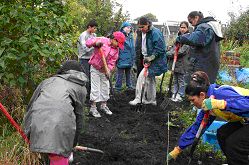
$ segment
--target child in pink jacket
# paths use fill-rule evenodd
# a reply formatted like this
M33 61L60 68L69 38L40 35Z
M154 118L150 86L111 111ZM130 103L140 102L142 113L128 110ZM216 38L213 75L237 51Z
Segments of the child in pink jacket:
M91 81L91 88L90 99L92 103L91 105L90 112L94 117L101 117L100 113L97 110L96 102L101 102L101 104L100 109L104 112L109 115L113 114L107 106L107 101L109 98L109 87L110 85L108 79L110 77L110 73L115 67L119 52L119 48L122 49L124 48L125 37L123 33L119 32L114 32L111 36L110 38L102 37L92 38L86 41L86 46L90 48L91 47L95 47L94 51L89 61L90 66L91 65L90 69ZM107 66L108 67L107 71L105 71L103 63L101 56L100 49L102 49L102 51L106 60Z

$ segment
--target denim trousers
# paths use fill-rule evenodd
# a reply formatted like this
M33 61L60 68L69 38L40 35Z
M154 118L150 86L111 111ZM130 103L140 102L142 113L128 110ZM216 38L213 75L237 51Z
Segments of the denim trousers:
M87 93L88 97L90 94L90 88L91 90L90 83L91 82L90 79L91 79L90 76L90 64L88 63L89 59L79 59L80 64L82 67L84 71L84 72L88 78L89 80L88 84L87 82L86 85L88 95Z
M121 90L122 88L122 84L123 76L125 73L126 83L126 87L128 88L132 88L131 77L131 68L124 68L120 69L122 68L117 68L116 80L115 87L116 90Z
M182 97L185 96L185 83L184 74L179 73L175 72L174 75L174 88L172 93L174 94L178 94Z

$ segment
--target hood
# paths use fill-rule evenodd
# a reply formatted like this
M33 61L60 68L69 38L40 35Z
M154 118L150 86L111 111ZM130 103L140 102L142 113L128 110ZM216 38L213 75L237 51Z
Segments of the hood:
M212 21L217 21L212 17L204 17L206 18L202 18L196 25L197 26L202 23L206 23Z
M148 32L151 31L153 31L151 30L155 27L151 24L150 24Z
M202 23L206 23L211 26L211 27L215 33L215 38L216 42L220 41L224 39L223 36L221 29L221 24L212 17L207 17L200 20L200 21L196 26Z
M133 26L128 22L123 22L120 28L120 31L122 31L124 27L126 27L131 26L129 27Z
M85 86L88 81L89 81L85 73L73 70L69 70L64 73L66 74L59 74L55 76L60 77L71 82L78 84L82 86Z

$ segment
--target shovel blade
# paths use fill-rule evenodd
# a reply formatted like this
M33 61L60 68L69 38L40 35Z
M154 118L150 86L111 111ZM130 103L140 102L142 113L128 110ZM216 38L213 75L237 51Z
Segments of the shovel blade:
M192 159L191 157L187 158L190 159L188 161L188 165L191 165Z
M99 153L103 154L105 153L101 150L92 148L87 148L87 151Z
M166 110L168 106L170 103L170 99L166 97L166 99L165 97L163 101L160 105L160 107L162 110Z

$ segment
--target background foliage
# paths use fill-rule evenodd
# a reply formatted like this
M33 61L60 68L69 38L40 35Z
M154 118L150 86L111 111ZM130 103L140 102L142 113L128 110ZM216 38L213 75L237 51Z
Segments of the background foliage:
M114 1L102 0L24 0L4 0L0 2L0 101L18 123L22 123L22 120L25 108L33 92L38 84L43 80L56 72L62 62L66 59L77 59L77 55L76 42L80 33L86 30L86 25L90 19L96 19L99 25L98 34L100 36L106 35L114 25L118 28L127 15L122 14L122 6ZM0 112L0 128L1 134L0 139L2 139L0 145L0 162L10 164L37 164L37 157L29 154L28 150L28 146L24 146L22 140L4 116Z
M55 72L63 60L68 59L77 58L76 42L79 34L85 30L86 25L90 19L96 19L99 25L98 35L106 35L109 30L114 26L114 22L117 22L116 26L117 28L124 19L121 6L113 1L91 0L69 0L65 1L57 0L46 1L40 0L27 0L23 1L0 1L0 30L1 39L0 37L0 83L6 85L20 87L24 101L28 101L37 84L42 80ZM115 12L117 6L119 10Z
M159 21L158 20L155 15L151 13L148 13L142 16L141 17L147 17L150 21L155 22ZM138 21L140 17L139 16L138 18L135 19L135 21Z

